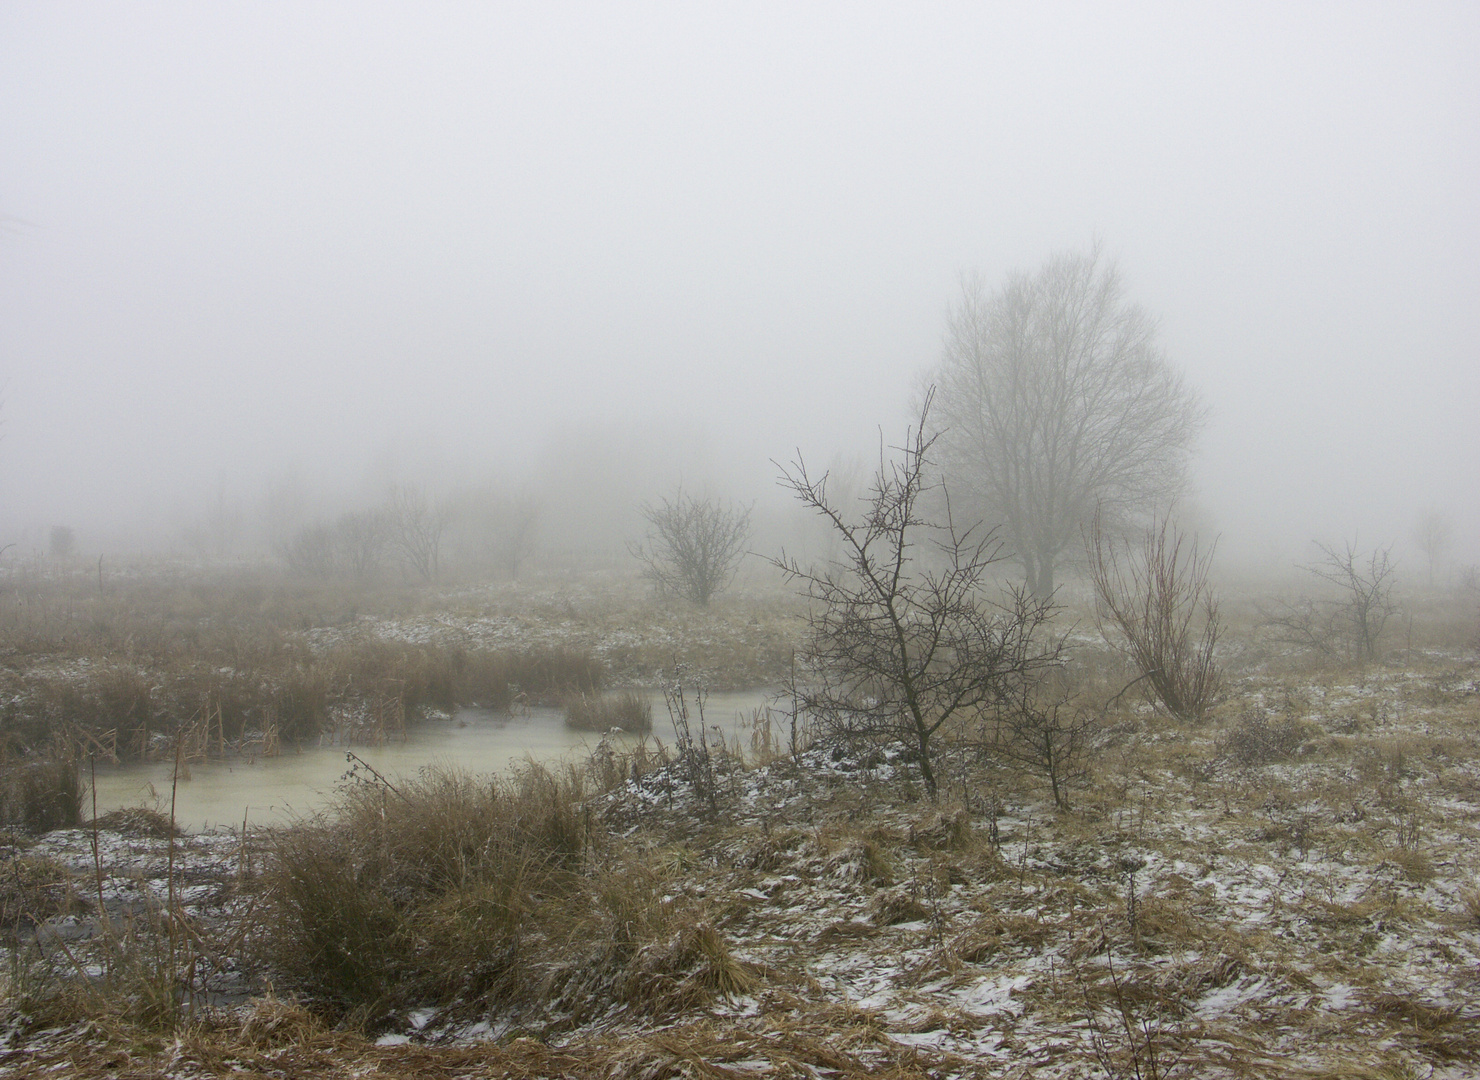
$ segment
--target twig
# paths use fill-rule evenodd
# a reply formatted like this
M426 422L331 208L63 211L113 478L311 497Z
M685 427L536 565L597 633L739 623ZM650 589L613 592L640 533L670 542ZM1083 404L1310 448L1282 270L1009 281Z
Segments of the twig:
M409 804L410 800L393 784L381 773L369 763L352 751L346 751L346 760L352 764L352 768L347 776L351 776L362 766L374 777L377 782Z

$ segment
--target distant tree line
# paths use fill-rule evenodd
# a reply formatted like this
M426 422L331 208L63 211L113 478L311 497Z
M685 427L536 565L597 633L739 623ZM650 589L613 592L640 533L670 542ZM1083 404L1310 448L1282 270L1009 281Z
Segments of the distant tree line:
M273 546L276 553L291 571L311 578L367 584L394 570L405 580L431 584L442 580L448 531L459 520L467 526L482 562L495 565L515 579L535 544L540 505L533 497L506 497L485 493L449 500L436 500L417 484L392 485L380 506L347 512L330 521L319 521L298 527Z

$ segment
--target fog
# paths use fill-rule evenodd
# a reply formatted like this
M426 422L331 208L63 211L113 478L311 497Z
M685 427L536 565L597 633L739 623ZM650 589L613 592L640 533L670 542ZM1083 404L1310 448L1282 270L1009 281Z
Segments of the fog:
M1455 560L1480 559L1480 8L1455 4L1027 5L111 5L44 2L0 6L0 543L41 549L51 525L74 526L82 551L179 547L213 519L241 521L228 547L257 542L272 492L290 492L304 518L375 502L396 481L437 490L579 488L617 534L623 510L683 483L743 502L780 500L771 459L846 460L904 432L919 384L939 358L946 313L968 272L992 281L1098 238L1117 257L1131 297L1159 316L1163 346L1212 410L1194 463L1196 504L1231 558L1287 565L1308 556L1311 539L1393 543L1406 552L1417 515L1439 507L1455 521ZM553 514L546 534L584 526Z

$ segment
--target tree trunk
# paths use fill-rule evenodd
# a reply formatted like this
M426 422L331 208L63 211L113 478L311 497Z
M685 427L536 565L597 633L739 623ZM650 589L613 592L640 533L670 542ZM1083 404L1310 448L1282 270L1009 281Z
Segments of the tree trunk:
M1035 598L1045 600L1051 599L1054 592L1054 561L1051 555L1040 554L1030 565L1028 584ZM1034 570L1034 563L1036 563L1036 574Z
M934 800L937 794L937 782L930 761L929 734L917 728L917 737L920 759L921 774L926 786L929 797Z

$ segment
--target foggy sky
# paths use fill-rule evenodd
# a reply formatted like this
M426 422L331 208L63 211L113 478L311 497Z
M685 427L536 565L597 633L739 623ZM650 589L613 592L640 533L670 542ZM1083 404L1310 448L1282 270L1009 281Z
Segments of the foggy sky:
M1422 507L1448 508L1462 556L1480 558L1480 14L1473 3L1200 5L90 4L0 2L0 544L55 523L77 523L84 545L110 525L167 534L214 499L251 505L273 479L294 474L315 490L372 491L398 477L446 485L528 475L559 446L608 432L614 445L655 447L654 495L680 475L754 499L798 448L818 463L901 434L918 379L938 360L946 311L968 271L992 281L1098 237L1118 258L1130 295L1159 317L1164 348L1213 410L1196 459L1197 496L1230 550L1299 560L1311 538L1403 542Z

